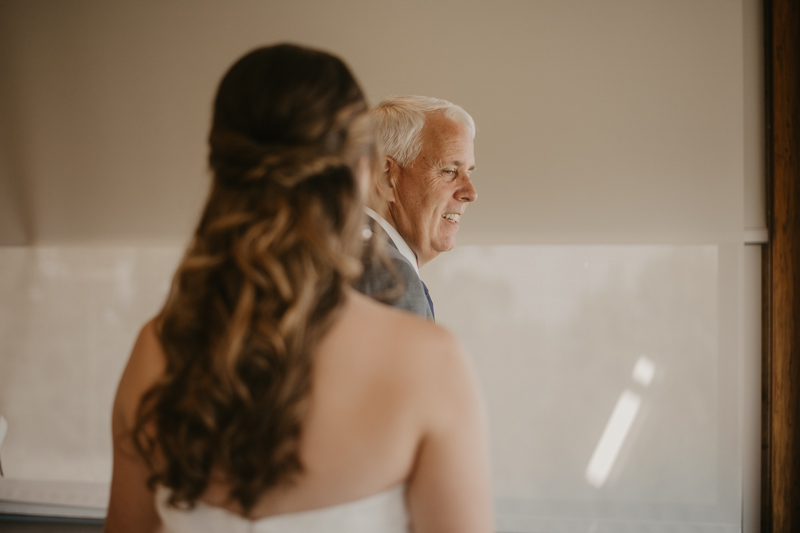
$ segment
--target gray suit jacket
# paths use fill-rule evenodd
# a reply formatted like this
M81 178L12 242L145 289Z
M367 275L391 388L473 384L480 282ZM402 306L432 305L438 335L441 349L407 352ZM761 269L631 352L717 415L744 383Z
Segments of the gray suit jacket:
M433 316L421 281L414 268L400 252L382 228L377 224L371 224L373 235L365 244L362 260L364 267L362 275L353 285L358 291L386 304L409 311L432 320ZM377 232L381 232L385 240L384 250L396 272L396 276L379 258L374 256L373 249L377 242Z

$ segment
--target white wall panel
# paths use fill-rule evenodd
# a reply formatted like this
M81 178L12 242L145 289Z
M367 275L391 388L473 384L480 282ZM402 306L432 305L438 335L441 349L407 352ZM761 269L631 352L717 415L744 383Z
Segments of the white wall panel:
M422 273L434 299L438 322L452 328L470 349L487 396L492 437L494 481L500 531L632 531L672 531L676 524L697 531L738 531L741 514L739 398L740 365L738 280L740 275L739 248L727 246L663 246L463 246L426 266ZM608 476L590 475L590 464L605 432L618 433L618 444L606 462ZM619 402L630 409L630 429L613 427L614 412L625 418Z
M435 300L438 322L454 330L469 348L486 394L491 426L494 480L499 531L624 531L645 524L652 531L668 531L677 523L703 531L734 531L741 516L740 347L738 342L740 249L733 246L476 246L464 245L431 263L422 272ZM180 248L21 247L0 249L0 411L9 421L12 434L2 456L7 478L0 480L0 499L61 505L78 495L100 509L110 475L110 409L115 387L139 326L159 309ZM603 479L587 476L587 470L619 400L635 396L638 406ZM651 365L652 376L634 370L643 360Z
M140 327L159 310L181 251L177 248L5 247L0 250L0 412L9 422L9 437L1 455L5 477L0 479L0 500L18 500L52 504L85 503L81 498L71 500L71 493L87 493L88 503L103 508L111 471L111 408L118 381Z

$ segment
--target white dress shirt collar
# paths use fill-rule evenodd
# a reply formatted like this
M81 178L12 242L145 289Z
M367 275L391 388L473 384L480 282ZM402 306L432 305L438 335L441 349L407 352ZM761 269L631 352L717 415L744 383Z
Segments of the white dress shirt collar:
M406 242L392 225L376 212L368 207L365 206L365 212L383 228L389 236L396 247L403 257L407 259L411 264L419 277L419 268L418 268L416 256Z

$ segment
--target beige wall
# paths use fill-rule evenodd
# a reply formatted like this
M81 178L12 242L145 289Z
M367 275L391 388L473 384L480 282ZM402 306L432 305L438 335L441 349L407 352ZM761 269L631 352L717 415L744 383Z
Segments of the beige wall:
M472 113L478 125L476 182L480 197L462 221L462 243L631 242L706 242L740 237L745 171L745 123L758 125L758 114L745 115L743 108L758 109L758 87L744 82L744 71L758 59L742 41L759 39L742 15L756 2L706 1L605 1L397 2L354 0L338 2L286 1L66 1L58 2L7 0L0 5L0 244L139 243L182 243L194 223L206 192L205 143L211 99L220 76L237 57L256 45L286 40L320 47L342 55L356 72L373 103L389 94L426 94L453 100ZM748 226L762 226L758 207L748 211ZM757 174L760 160L754 155L746 161Z

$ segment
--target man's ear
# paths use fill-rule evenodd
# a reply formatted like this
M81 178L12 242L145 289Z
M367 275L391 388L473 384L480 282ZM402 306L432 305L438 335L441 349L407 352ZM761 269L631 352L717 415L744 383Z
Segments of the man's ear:
M391 203L395 202L395 181L400 169L396 161L390 157L385 156L381 171L376 182L378 196L386 202Z

